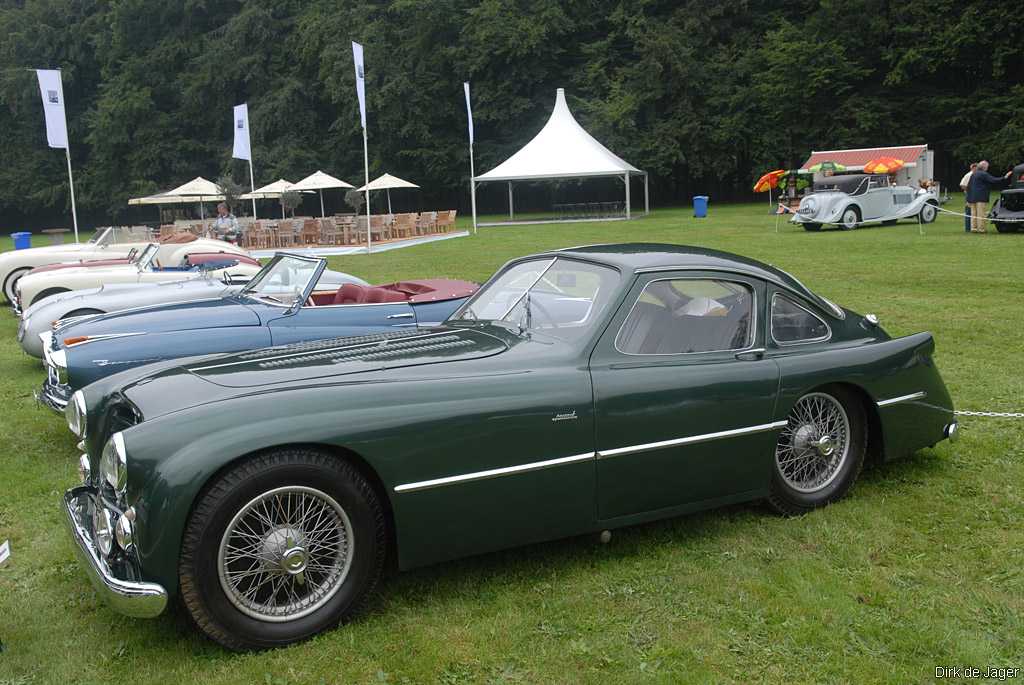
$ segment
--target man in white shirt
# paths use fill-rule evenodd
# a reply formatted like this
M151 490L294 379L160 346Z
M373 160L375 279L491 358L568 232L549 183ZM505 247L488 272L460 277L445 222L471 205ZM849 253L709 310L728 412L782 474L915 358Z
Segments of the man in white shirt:
M967 173L962 178L960 182L961 191L966 193L972 176L978 167L977 163L972 163ZM965 204L965 215L964 224L965 232L971 232L971 208L969 204Z

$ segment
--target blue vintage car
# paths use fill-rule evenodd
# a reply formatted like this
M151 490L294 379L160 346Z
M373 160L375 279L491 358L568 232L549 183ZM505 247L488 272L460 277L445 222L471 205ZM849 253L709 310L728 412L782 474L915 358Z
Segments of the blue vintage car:
M376 286L349 283L324 289L321 279L327 260L278 253L241 291L214 298L153 306L56 322L51 333L42 335L47 376L38 400L61 412L75 391L97 380L126 369L168 359L240 351L324 339L384 332L411 327L436 325L448 318L479 286L471 282L442 279L405 281Z

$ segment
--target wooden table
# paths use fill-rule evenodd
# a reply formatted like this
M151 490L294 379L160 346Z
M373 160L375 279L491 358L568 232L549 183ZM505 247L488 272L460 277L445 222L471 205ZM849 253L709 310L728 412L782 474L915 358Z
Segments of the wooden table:
M51 244L56 245L63 244L64 240L64 234L69 233L71 229L61 228L53 228L49 229L44 229L40 232L50 236Z

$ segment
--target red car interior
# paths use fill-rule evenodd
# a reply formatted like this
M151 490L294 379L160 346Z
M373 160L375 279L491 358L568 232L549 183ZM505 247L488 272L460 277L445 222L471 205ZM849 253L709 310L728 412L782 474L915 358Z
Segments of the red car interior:
M344 284L334 293L328 292L314 293L311 298L317 306L406 302L412 303L438 301L465 297L476 291L479 286L472 282L444 279L429 279L414 281L405 281L375 286L363 286L355 284Z

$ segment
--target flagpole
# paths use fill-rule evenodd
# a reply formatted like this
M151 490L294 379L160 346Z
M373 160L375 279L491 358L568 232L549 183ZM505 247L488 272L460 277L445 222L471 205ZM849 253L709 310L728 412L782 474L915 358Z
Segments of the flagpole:
M367 228L367 254L370 254L371 248L371 237L369 192L368 159L368 148L366 127L364 125L363 130L364 156L365 197L366 206Z
M73 218L73 222L75 238L75 242L79 243L79 235L77 218L75 194L73 181L73 177L70 156L69 145L65 148L69 181L71 204Z
M251 191L254 193L255 191L253 166L251 158L251 153L250 151L249 167L250 173ZM257 217L255 198L256 200L255 195L253 195L252 199L253 219L256 221Z
M469 147L470 155L471 178L470 176L471 195L472 223L474 235L477 233L477 211L475 193L476 186L475 183L475 175L473 149L473 145L471 143Z

